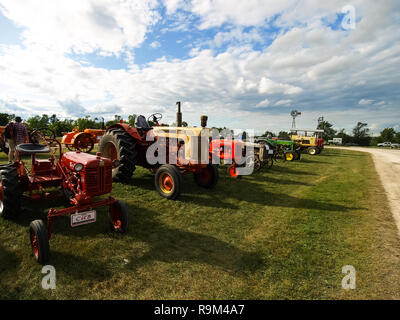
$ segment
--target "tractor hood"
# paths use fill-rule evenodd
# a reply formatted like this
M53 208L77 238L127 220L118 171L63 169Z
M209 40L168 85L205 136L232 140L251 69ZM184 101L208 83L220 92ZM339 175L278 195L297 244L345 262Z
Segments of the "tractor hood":
M93 155L77 151L75 152L68 152L63 155L62 160L61 160L63 165L71 169L76 165L74 164L81 163L86 168L96 168L100 166L110 167L112 166L112 162L111 160L107 158L101 157L99 152L97 155Z

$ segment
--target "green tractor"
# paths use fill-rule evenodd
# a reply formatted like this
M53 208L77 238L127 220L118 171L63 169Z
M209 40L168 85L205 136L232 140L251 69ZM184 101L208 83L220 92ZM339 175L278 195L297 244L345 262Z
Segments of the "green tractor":
M273 161L278 162L279 160L288 161L293 161L300 160L301 156L300 150L297 149L295 143L291 140L284 140L276 138L257 137L254 142L267 144L274 149Z

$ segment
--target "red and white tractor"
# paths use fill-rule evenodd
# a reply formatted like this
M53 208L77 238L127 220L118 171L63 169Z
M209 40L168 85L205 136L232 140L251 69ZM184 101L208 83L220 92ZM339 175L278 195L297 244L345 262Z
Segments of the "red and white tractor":
M62 154L62 145L56 138L54 132L48 129L33 130L29 139L36 142L18 145L16 151L31 155L30 166L20 160L10 165L0 165L0 214L3 218L11 219L17 216L21 210L21 202L23 195L31 200L43 201L58 194L49 192L45 189L59 187L71 206L61 209L50 208L47 215L47 224L42 220L35 220L31 222L29 230L30 234L30 240L35 260L39 263L44 264L49 260L50 250L49 241L51 237L54 218L65 215L70 215L71 227L96 222L96 208L105 206L109 207L110 226L113 232L123 233L127 231L129 214L126 205L110 196L96 201L96 197L110 194L112 189L112 168L119 165L118 161L113 162L109 159L102 157L100 152L93 156L79 151ZM38 159L37 154L50 154L50 159ZM57 158L55 154L58 148L59 154Z

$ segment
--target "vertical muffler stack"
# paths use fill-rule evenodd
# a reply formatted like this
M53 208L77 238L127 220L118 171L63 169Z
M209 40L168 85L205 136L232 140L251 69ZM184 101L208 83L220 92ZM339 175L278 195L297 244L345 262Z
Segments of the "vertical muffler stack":
M181 102L179 101L177 102L176 103L178 107L178 111L176 115L176 126L178 127L182 127L182 119L181 106Z
M201 119L201 127L205 128L206 127L207 127L208 116L204 115L202 115L200 119Z

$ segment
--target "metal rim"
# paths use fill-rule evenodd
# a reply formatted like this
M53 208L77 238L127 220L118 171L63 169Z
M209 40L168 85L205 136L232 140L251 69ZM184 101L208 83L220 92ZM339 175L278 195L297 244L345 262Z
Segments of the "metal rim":
M122 225L122 216L121 211L116 209L114 205L112 209L110 214L111 222L112 224L114 229L117 230L121 229Z
M161 173L158 180L160 188L161 189L163 193L167 193L167 194L172 192L174 187L174 183L173 178L166 172L162 172L164 173Z
M30 237L33 253L35 258L38 259L39 255L39 247L37 237L33 229L30 229Z
M4 205L2 200L0 200L0 213L2 213L4 209Z
M103 157L111 159L111 161L117 160L118 159L118 155L117 148L113 142L107 142L104 146L103 150L102 151L102 155Z

